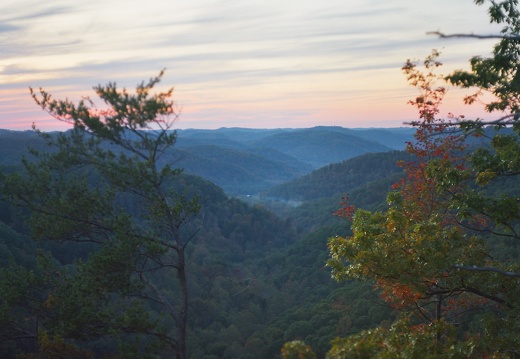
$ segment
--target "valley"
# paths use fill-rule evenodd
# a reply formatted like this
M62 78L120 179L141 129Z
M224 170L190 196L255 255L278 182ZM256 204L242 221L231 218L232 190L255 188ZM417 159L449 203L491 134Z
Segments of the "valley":
M276 357L285 341L304 338L323 356L335 335L347 335L389 320L393 314L378 298L371 287L361 283L341 285L332 280L328 269L324 267L328 255L326 243L329 236L349 234L349 224L331 214L338 208L342 195L348 192L354 200L369 208L383 206L387 190L400 171L394 164L403 154L404 143L412 138L412 130L373 129L359 130L330 127L306 129L252 130L248 129L180 130L173 151L165 154L161 159L185 170L179 186L201 197L202 210L197 222L201 229L187 248L190 300L188 351L193 358L259 358ZM59 247L43 243L33 243L20 220L6 203L0 209L3 237L18 238L1 257L31 258L37 250L46 249L64 265L72 262L83 246L74 244ZM32 147L43 150L45 145L31 132L0 131L0 168L8 172L17 170L22 156L32 157L25 148ZM24 265L30 268L37 265L32 258Z

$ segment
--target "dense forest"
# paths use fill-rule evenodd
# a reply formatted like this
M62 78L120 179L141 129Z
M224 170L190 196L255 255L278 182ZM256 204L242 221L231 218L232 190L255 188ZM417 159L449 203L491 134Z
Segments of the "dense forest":
M267 194L260 193L240 199L231 196L208 180L185 171L174 184L177 189L198 196L202 208L196 221L200 228L187 249L187 267L190 298L187 341L188 355L194 358L254 358L277 357L284 342L296 339L306 339L323 356L328 349L331 340L340 333L355 333L393 318L392 310L377 297L371 285L353 282L350 286L339 285L330 278L330 271L324 268L327 257L326 239L331 236L349 234L349 225L332 215L338 207L344 190L354 194L359 191L361 197L367 186L374 186L372 206L383 205L385 196L393 180L391 175L403 172L395 165L402 152L382 152L369 154L373 170L367 171L367 160L354 158L319 169L301 178L300 182L307 182L324 195L292 207L287 200L278 201L278 215L267 209L273 205ZM39 270L38 253L48 252L58 266L70 266L80 258L86 259L85 249L92 245L72 242L54 243L47 241L32 241L30 230L22 219L23 212L4 201L1 212L3 246L2 259L5 266L13 262L34 274ZM44 149L44 141L31 132L0 131L3 146L2 170L5 174L23 170L20 164L23 155L30 159L28 148ZM5 332L6 338L14 336L3 343L3 356L11 356L19 350L34 350L32 338L16 339L16 332ZM329 184L313 177L324 169L330 176L347 185L334 193ZM118 349L100 341L88 349L95 353ZM226 180L226 169L214 172L214 176L219 176ZM44 301L41 293L33 293L32 301ZM19 309L29 316L30 312L21 302ZM242 149L246 157L250 155L250 149ZM183 131L179 131L178 141L182 142ZM175 146L171 154L172 159L177 155ZM323 205L317 205L315 200L324 200ZM233 178L226 181L231 187ZM356 173L357 180L349 179ZM393 130L380 130L388 134ZM316 334L318 325L322 329ZM264 130L257 130L259 136Z
M470 70L440 76L440 54L435 50L423 62L407 61L402 72L420 94L409 102L418 109L418 118L409 128L356 130L339 127L258 130L238 128L175 131L176 111L170 91L152 93L163 73L137 86L134 95L112 83L95 87L96 94L110 108L100 110L90 101L55 100L46 90L32 91L34 102L53 117L70 125L69 132L0 131L0 358L287 358L520 358L520 181L520 103L519 98L520 12L516 1L475 2L489 5L491 21L505 26L490 58L472 57ZM501 111L499 119L438 118L446 89L443 82L477 91L465 99L472 104L486 91L495 95L485 108L491 113Z

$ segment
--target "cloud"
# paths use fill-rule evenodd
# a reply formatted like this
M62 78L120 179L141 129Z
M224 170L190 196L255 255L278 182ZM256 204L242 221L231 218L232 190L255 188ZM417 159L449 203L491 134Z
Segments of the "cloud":
M7 23L4 23L0 24L0 33L5 33L17 31L19 28L20 27Z
M434 4L425 0L367 0L363 2L294 0L235 1L223 0L146 0L94 0L87 2L71 2L67 0L29 0L23 4L15 2L0 4L0 89L44 86L49 91L74 97L91 89L93 85L114 80L129 88L167 68L163 86L176 85L177 93L191 117L196 118L195 109L207 120L214 109L207 111L197 104L219 103L232 110L223 112L236 123L242 117L248 124L257 114L247 115L247 111L259 111L256 105L266 106L280 98L273 110L263 114L279 121L282 117L298 120L335 113L331 121L337 121L342 103L346 111L356 111L377 97L398 101L410 92L399 70L407 58L424 57L433 48L445 48L444 53L451 63L463 64L470 56L488 51L490 42L442 41L425 33L432 30L477 32L481 29L489 29L485 9L466 2L439 0ZM12 101L0 118L0 128L14 106ZM299 102L313 102L305 109L298 108ZM324 118L316 117L315 121L328 121ZM0 108L6 108L0 98ZM350 102L361 103L357 108Z
M12 6L11 10L15 10L15 14L19 14L6 19L9 21L14 21L16 22L26 20L34 20L40 18L47 18L65 14L72 13L76 10L70 5L66 6L54 6L50 5L46 2L37 1L32 4L28 6L28 10L26 9L22 14L19 10L21 8ZM29 11L26 14L25 11Z

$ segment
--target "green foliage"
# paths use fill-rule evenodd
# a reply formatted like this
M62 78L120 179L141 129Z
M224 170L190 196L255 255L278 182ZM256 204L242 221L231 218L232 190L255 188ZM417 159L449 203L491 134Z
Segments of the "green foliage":
M486 110L490 112L497 111L506 111L506 117L498 121L494 121L490 123L501 125L508 123L516 123L520 109L520 71L518 65L520 61L520 13L517 0L490 1L476 0L477 5L489 4L489 16L492 23L503 25L501 32L502 39L494 46L492 56L487 58L479 56L471 58L470 63L471 67L470 71L459 70L446 77L448 81L456 86L464 88L476 88L475 93L466 97L465 101L468 105L473 103L486 92L491 93L496 98L486 104ZM480 126L488 121L464 121L464 125L474 129L474 125Z
M471 60L473 74L458 71L447 79L461 87L478 87L478 93L465 99L471 104L483 90L491 91L498 99L487 105L487 111L502 110L513 114L495 122L500 126L511 123L515 126L513 133L493 136L490 149L480 148L468 157L461 136L447 130L454 124L438 119L439 107L446 92L444 87L436 87L436 81L442 77L432 71L441 65L435 51L424 63L427 73L418 72L416 63L408 61L403 69L411 84L419 88L420 96L409 102L418 108L420 120L413 124L417 126L416 143L409 144L408 151L417 156L419 162L402 164L408 176L395 185L397 191L388 195L389 210L383 212L355 211L351 237L335 237L328 240L332 258L327 262L337 280L349 279L374 280L383 292L383 297L395 307L417 315L414 321L423 322L428 326L419 326L410 320L398 321L389 329L382 327L343 339L337 339L329 353L330 358L372 357L377 358L421 357L442 358L448 357L461 358L477 356L513 357L517 354L518 298L518 252L511 257L491 253L510 239L518 240L517 230L520 218L516 185L501 192L504 177L518 175L518 133L515 122L504 122L517 119L518 105L518 10L516 1L491 2L490 15L493 22L506 23L503 31L504 37L496 47L492 59L475 58ZM483 121L469 121L462 118L456 123L464 129L481 128ZM348 218L353 214L353 207L347 206L341 213ZM499 333L495 324L497 320L505 323Z
M331 164L314 171L307 175L268 190L263 195L269 197L281 198L287 200L306 201L335 196L340 197L342 193L348 192L362 185L402 172L402 170L394 165L399 160L410 158L402 152L398 151L390 151L392 152L374 153L365 154L339 163Z
M42 275L37 264L37 248L34 242L27 236L19 233L6 224L0 221L0 353L0 357L11 358L19 351L20 347L31 348L34 344L34 339L27 333L31 333L38 319L38 315L45 315L40 309L42 301L41 289L45 286L45 279ZM7 205L4 212L7 218L12 217L10 209Z
M461 341L452 336L447 336L439 343L438 332L447 333L453 332L454 328L443 322L438 322L430 326L413 326L406 320L398 320L389 328L379 327L375 329L365 331L347 338L338 338L333 341L332 347L327 356L328 359L365 358L445 358L467 358L473 356L476 344L472 339Z
M316 355L308 345L301 341L294 341L284 344L281 350L283 359L315 359Z
M90 99L74 104L69 101L54 100L51 95L41 89L39 94L32 91L33 98L42 108L58 119L73 125L72 131L57 134L37 133L50 147L45 151L31 150L32 158L23 160L25 173L17 172L4 176L2 183L2 193L13 204L30 210L29 224L33 238L58 243L71 242L83 247L87 254L72 260L48 290L46 304L51 314L38 322L51 335L70 340L83 340L95 346L98 338L132 335L138 340L146 338L137 351L147 351L151 346L160 351L154 341L175 351L178 358L185 358L185 334L187 319L187 297L184 249L193 235L195 228L188 228L188 223L201 209L196 195L189 192L188 186L175 186L181 171L161 162L162 155L175 143L176 135L171 129L176 116L171 98L172 90L152 95L151 91L160 79L161 75L137 86L135 95L117 88L115 83L95 87L95 91L107 107L99 110ZM151 305L175 322L175 329L162 327L156 319L147 314ZM159 271L177 281L158 284L155 276ZM176 289L177 295L165 295L172 288Z

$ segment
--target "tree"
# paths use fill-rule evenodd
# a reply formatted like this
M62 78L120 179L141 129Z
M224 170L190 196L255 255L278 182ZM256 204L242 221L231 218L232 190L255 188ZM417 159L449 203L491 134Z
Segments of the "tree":
M443 346L439 346L436 338L438 331L449 332L454 329L442 321L430 326L416 326L414 330L410 330L410 321L403 319L397 321L387 328L382 326L353 335L347 338L337 338L332 342L333 346L326 358L335 359L394 358L466 358L473 357L474 353L471 342L457 340L455 336L451 335L447 338Z
M493 57L485 58L475 55L470 61L471 71L458 70L446 77L447 81L453 85L474 90L473 94L465 97L465 103L473 104L485 93L491 94L493 99L485 104L485 109L490 113L500 112L501 116L496 119L472 119L460 118L450 124L452 128L463 130L467 133L472 133L489 138L489 144L477 149L470 158L475 173L474 180L480 189L484 188L488 191L478 190L468 191L467 196L455 198L456 204L466 215L478 214L487 219L488 224L484 231L499 237L508 238L518 243L520 236L518 229L518 222L520 218L520 197L517 188L513 187L520 170L520 11L517 0L492 1L474 0L477 5L489 3L490 22L504 25L499 35L491 36L501 39L493 48ZM489 271L512 278L520 277L520 270L512 271L492 267L460 266L466 270L485 272ZM486 38L486 36L461 34L450 35L438 34L443 37L467 37ZM497 194L495 188L501 188L501 193ZM492 125L495 131L490 131Z
M488 250L484 242L464 229L452 205L453 198L463 196L471 173L466 163L464 140L463 135L446 133L447 123L436 118L445 91L445 87L434 87L437 77L432 70L441 64L436 60L438 53L434 54L425 60L426 75L418 71L415 64L409 61L404 68L410 82L420 88L422 94L410 103L418 107L422 121L415 134L416 142L408 144L407 151L417 159L407 163L401 163L405 171L406 177L394 185L394 191L388 195L389 209L385 212L373 213L361 210L355 212L352 225L353 236L332 238L329 243L332 258L328 262L336 279L352 278L373 280L382 291L383 297L397 309L416 314L416 324L456 323L470 310L482 309L492 303L500 307L512 306L515 299L514 290L508 283L500 283L509 289L504 293L497 294L493 277L460 270L458 264L469 261L474 265L482 266L492 262L488 257ZM349 204L338 213L347 218L351 216L353 209ZM438 331L437 336L439 344L445 340L446 332ZM472 223L482 220L476 216L471 219Z
M2 191L9 201L30 210L29 224L34 238L58 243L71 242L83 249L84 255L59 270L60 280L47 291L45 303L48 314L37 323L46 336L87 341L108 336L121 338L126 347L133 346L139 357L151 356L153 346L167 347L169 352L174 351L178 359L185 358L186 325L188 305L185 248L197 231L190 223L200 209L197 198L182 190L181 170L173 168L166 158L167 152L175 143L176 135L172 128L177 116L172 98L173 89L155 94L150 93L162 77L162 71L158 76L138 85L134 95L118 89L115 83L94 87L95 92L104 103L104 107L99 109L89 97L76 103L66 100L56 100L44 90L30 91L36 103L55 118L73 126L70 131L57 134L37 132L50 145L47 152L32 151L34 158L22 161L26 172L7 175L2 182ZM153 316L151 308L160 314Z
M337 341L329 354L333 357L354 357L368 351L371 357L385 357L391 354L404 358L408 349L417 354L416 348L401 343L432 345L428 338L435 339L435 348L426 350L431 357L496 355L506 357L518 356L519 288L518 244L510 246L514 253L507 259L496 250L517 237L520 198L509 191L518 189L518 183L497 198L497 193L505 192L499 177L517 175L518 171L518 134L494 135L490 149L480 148L470 155L465 143L465 133L457 129L479 128L475 135L483 135L482 121L468 121L462 117L446 120L438 119L439 107L446 92L444 87L436 87L434 82L442 78L432 71L441 64L437 60L438 52L425 60L426 74L418 71L415 63L408 61L403 69L411 84L418 87L422 93L410 103L418 107L420 120L413 123L417 128L416 142L408 144L408 151L416 157L415 161L402 163L406 176L388 196L389 209L384 212L353 211L351 204L339 211L346 218L353 216L352 237L333 237L329 242L333 275L338 280L353 278L374 281L385 299L404 312L405 319L389 331L381 328L363 333L346 341ZM512 62L495 71L502 76L494 79L494 92L504 95L488 106L488 110L507 109L514 115L517 111L515 89L518 82L502 71L519 67L515 57L509 57ZM504 2L499 5L492 2L491 13L507 3L516 6L516 2ZM462 347L449 344L462 336L466 338ZM490 83L481 83L482 88L491 89ZM500 41L519 41L509 36ZM496 54L493 61L505 61ZM460 72L448 78L452 81ZM417 314L412 320L410 313ZM511 14L518 14L509 8Z

